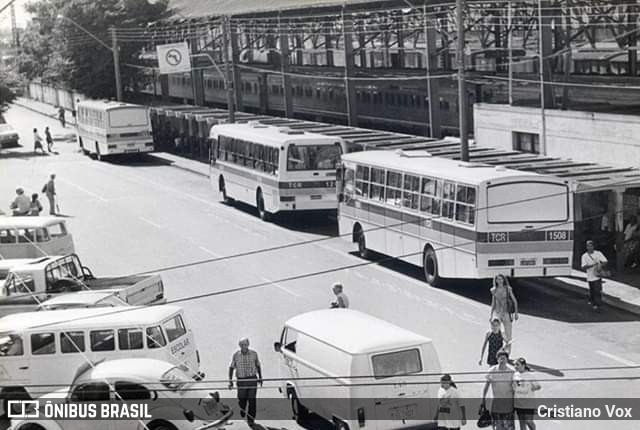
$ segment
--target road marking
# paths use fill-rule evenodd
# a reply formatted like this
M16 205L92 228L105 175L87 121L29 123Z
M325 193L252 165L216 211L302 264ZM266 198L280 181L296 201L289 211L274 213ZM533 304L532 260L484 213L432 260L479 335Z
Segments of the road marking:
M617 356L604 351L596 350L595 352L598 354L611 359L627 366L633 367L638 366L638 364L634 362Z
M199 246L199 249L217 258L221 258L223 256L203 246Z
M262 280L271 284L275 286L285 292L295 297L302 297L297 293L295 292L290 289L283 286L278 283L276 283L269 279L265 277L262 277Z
M80 186L66 179L58 179L59 181L69 185L103 202L107 202L107 199L99 195Z
M163 227L163 226L152 221L148 219L141 216L137 217L142 221L151 225L159 229L162 229Z

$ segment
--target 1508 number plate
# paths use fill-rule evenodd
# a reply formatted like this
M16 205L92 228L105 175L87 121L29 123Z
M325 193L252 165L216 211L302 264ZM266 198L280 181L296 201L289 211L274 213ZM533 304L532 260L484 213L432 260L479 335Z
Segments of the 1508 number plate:
M546 237L547 241L564 241L569 240L569 232L567 231L547 231L546 233Z

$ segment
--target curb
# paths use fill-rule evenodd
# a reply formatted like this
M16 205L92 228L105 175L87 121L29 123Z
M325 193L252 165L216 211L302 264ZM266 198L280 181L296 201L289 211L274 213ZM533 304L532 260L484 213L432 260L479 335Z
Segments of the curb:
M170 166L204 177L209 178L209 175L195 169L182 165L175 161L164 158L153 153L149 153L148 155L164 162L170 163Z
M603 291L602 296L603 303L611 307L625 311L640 316L640 305L627 302L615 296L610 295ZM560 281L554 278L539 278L539 282L543 283L554 288L559 288L569 292L580 294L588 298L588 289ZM604 281L603 290L606 288L606 278Z

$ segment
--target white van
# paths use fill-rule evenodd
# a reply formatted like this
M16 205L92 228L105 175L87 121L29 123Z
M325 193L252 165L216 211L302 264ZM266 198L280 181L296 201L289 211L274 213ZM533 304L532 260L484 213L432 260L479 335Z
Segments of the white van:
M0 216L0 259L12 259L35 258L51 255L65 255L75 252L72 235L68 233L64 219L58 217L22 216L17 217L9 216Z
M301 421L309 410L334 423L336 429L342 430L371 429L379 430L404 428L433 423L436 412L436 402L425 400L437 398L440 365L438 356L431 340L422 336L361 312L345 309L328 309L301 314L286 321L280 340L273 345L281 355L281 392L290 398L294 416Z
M183 310L179 306L160 305L147 307L131 307L127 306L84 309L53 310L45 312L33 312L12 314L0 319L0 395L4 400L13 399L35 398L63 385L71 384L78 370L87 366L87 359L94 363L106 360L129 358L153 358L185 366L194 373L199 372L200 361L194 337L185 319Z

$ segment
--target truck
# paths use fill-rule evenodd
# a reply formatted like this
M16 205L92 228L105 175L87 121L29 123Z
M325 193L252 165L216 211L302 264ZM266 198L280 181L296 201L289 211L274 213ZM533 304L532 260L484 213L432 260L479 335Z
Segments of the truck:
M164 286L159 274L107 277L95 277L90 269L83 265L76 253L62 256L50 256L27 260L21 259L12 264L10 260L4 260L3 265L7 274L0 292L0 316L49 308L40 306L47 301L65 294L65 308L74 307L87 307L88 300L85 296L87 291L101 292L124 305L144 305L165 303ZM105 305L102 301L96 301L96 306ZM74 293L78 293L78 301L73 298Z

